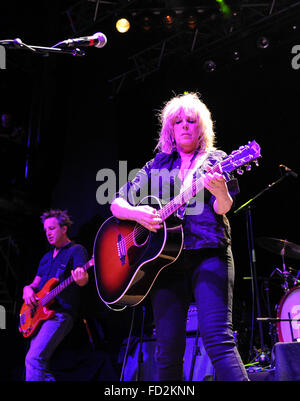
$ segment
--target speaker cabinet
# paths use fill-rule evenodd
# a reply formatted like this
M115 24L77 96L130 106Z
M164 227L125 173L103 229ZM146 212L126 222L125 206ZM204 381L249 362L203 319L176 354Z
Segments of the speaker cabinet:
M279 342L274 345L272 350L272 354L273 364L275 365L274 380L277 381L300 381L300 342L287 342L285 343Z
M184 358L184 363L183 372L185 381L204 381L213 380L214 374L213 367L203 345L202 338L194 336L188 336L186 340L186 348ZM137 344L132 352L128 356L124 371L124 381L157 381L156 354L156 343L155 339L148 339L143 342L142 349L142 363L140 363L140 367L138 370L138 362L140 346L140 343Z

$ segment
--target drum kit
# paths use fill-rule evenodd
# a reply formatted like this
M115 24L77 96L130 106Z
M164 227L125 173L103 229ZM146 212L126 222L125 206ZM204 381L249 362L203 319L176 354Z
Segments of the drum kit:
M286 266L286 258L296 260L300 260L300 246L286 240L267 237L261 237L256 240L259 246L273 253L281 256L282 262L282 270L277 268L272 272L271 277L277 272L282 279L283 283L281 286L284 290L284 294L281 299L277 307L277 318L256 318L259 320L263 320L271 322L276 322L277 332L279 342L291 342L300 341L300 271Z

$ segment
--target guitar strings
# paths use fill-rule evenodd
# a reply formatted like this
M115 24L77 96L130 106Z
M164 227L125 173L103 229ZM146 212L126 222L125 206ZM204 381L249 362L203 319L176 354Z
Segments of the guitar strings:
M202 188L198 188L200 183L203 188L203 183L202 178L203 180L204 175L202 175L182 192L175 197L171 202L158 211L163 221L168 217L186 202L183 200L187 197L188 198L195 195ZM134 239L139 239L146 231L150 231L145 226L139 225L138 227L129 234L128 234L122 239L120 241L121 245L126 247L134 243ZM212 171L219 166L218 165L212 167Z

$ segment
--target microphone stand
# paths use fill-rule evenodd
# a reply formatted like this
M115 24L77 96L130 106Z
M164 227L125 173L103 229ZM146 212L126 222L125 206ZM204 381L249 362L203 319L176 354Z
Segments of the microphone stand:
M195 341L193 349L192 359L191 364L189 375L189 381L192 381L193 379L195 367L196 357L201 354L200 348L198 343L199 341L199 328L197 328L196 336L194 340Z
M140 381L143 380L143 369L142 371L144 361L143 354L143 350L144 332L145 312L145 308L143 305L142 310L142 322L141 326L140 343L138 355L138 363L136 375L136 381Z
M289 171L288 171L277 180L270 184L252 198L238 208L234 212L235 215L245 210L246 212L246 221L247 235L251 274L253 295L256 299L257 315L257 319L259 328L260 344L263 352L265 348L263 332L261 317L261 311L257 280L256 267L256 256L255 251L253 234L252 213L252 204L261 196L266 192L283 181L287 176L291 175ZM252 351L252 345L251 347L251 353Z
M55 45L52 47L47 47L28 45L22 42L21 38L16 38L14 39L0 40L0 46L10 49L15 50L25 50L29 51L33 54L40 54L44 56L49 56L49 54L65 54L75 56L81 56L79 57L85 56L85 52L79 48L67 49L58 47ZM25 180L28 180L29 171L30 155L31 130L30 129L28 135L27 146L25 164Z
M22 42L22 40L18 38L15 39L4 40L0 40L0 45L11 49L18 50L23 49L21 50L26 50L30 51L34 54L42 54L48 56L50 52L51 53L56 54L67 54L75 56L85 56L85 52L82 49L78 48L71 49L67 49L56 47L47 47L28 45Z

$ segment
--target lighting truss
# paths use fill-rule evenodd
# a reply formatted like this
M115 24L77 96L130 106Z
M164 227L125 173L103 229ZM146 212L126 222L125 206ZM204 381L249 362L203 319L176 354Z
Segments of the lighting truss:
M300 2L284 0L272 0L260 2L248 0L242 1L226 1L231 10L231 15L227 18L221 13L217 3L211 0L195 2L199 5L192 8L200 15L198 25L192 31L184 24L179 25L175 30L168 32L161 30L158 35L159 39L151 46L141 46L142 49L128 56L129 68L113 77L109 80L112 90L111 97L115 96L127 85L144 81L148 76L158 71L161 67L162 63L172 56L178 54L184 57L193 57L205 60L209 57L221 57L226 52L234 51L240 45L247 46L247 41L255 36L264 35L268 34L280 41L280 29L287 24L296 23L300 13ZM108 21L113 16L126 12L136 17L146 12L150 14L157 14L166 12L166 7L157 7L162 1L155 2L149 1L128 1L125 7L123 1L116 1L109 4L97 0L89 3L94 5L94 12L93 20L89 22L85 21L85 30L90 30L100 22ZM179 14L184 12L183 6L172 9ZM95 13L97 8L97 16Z

